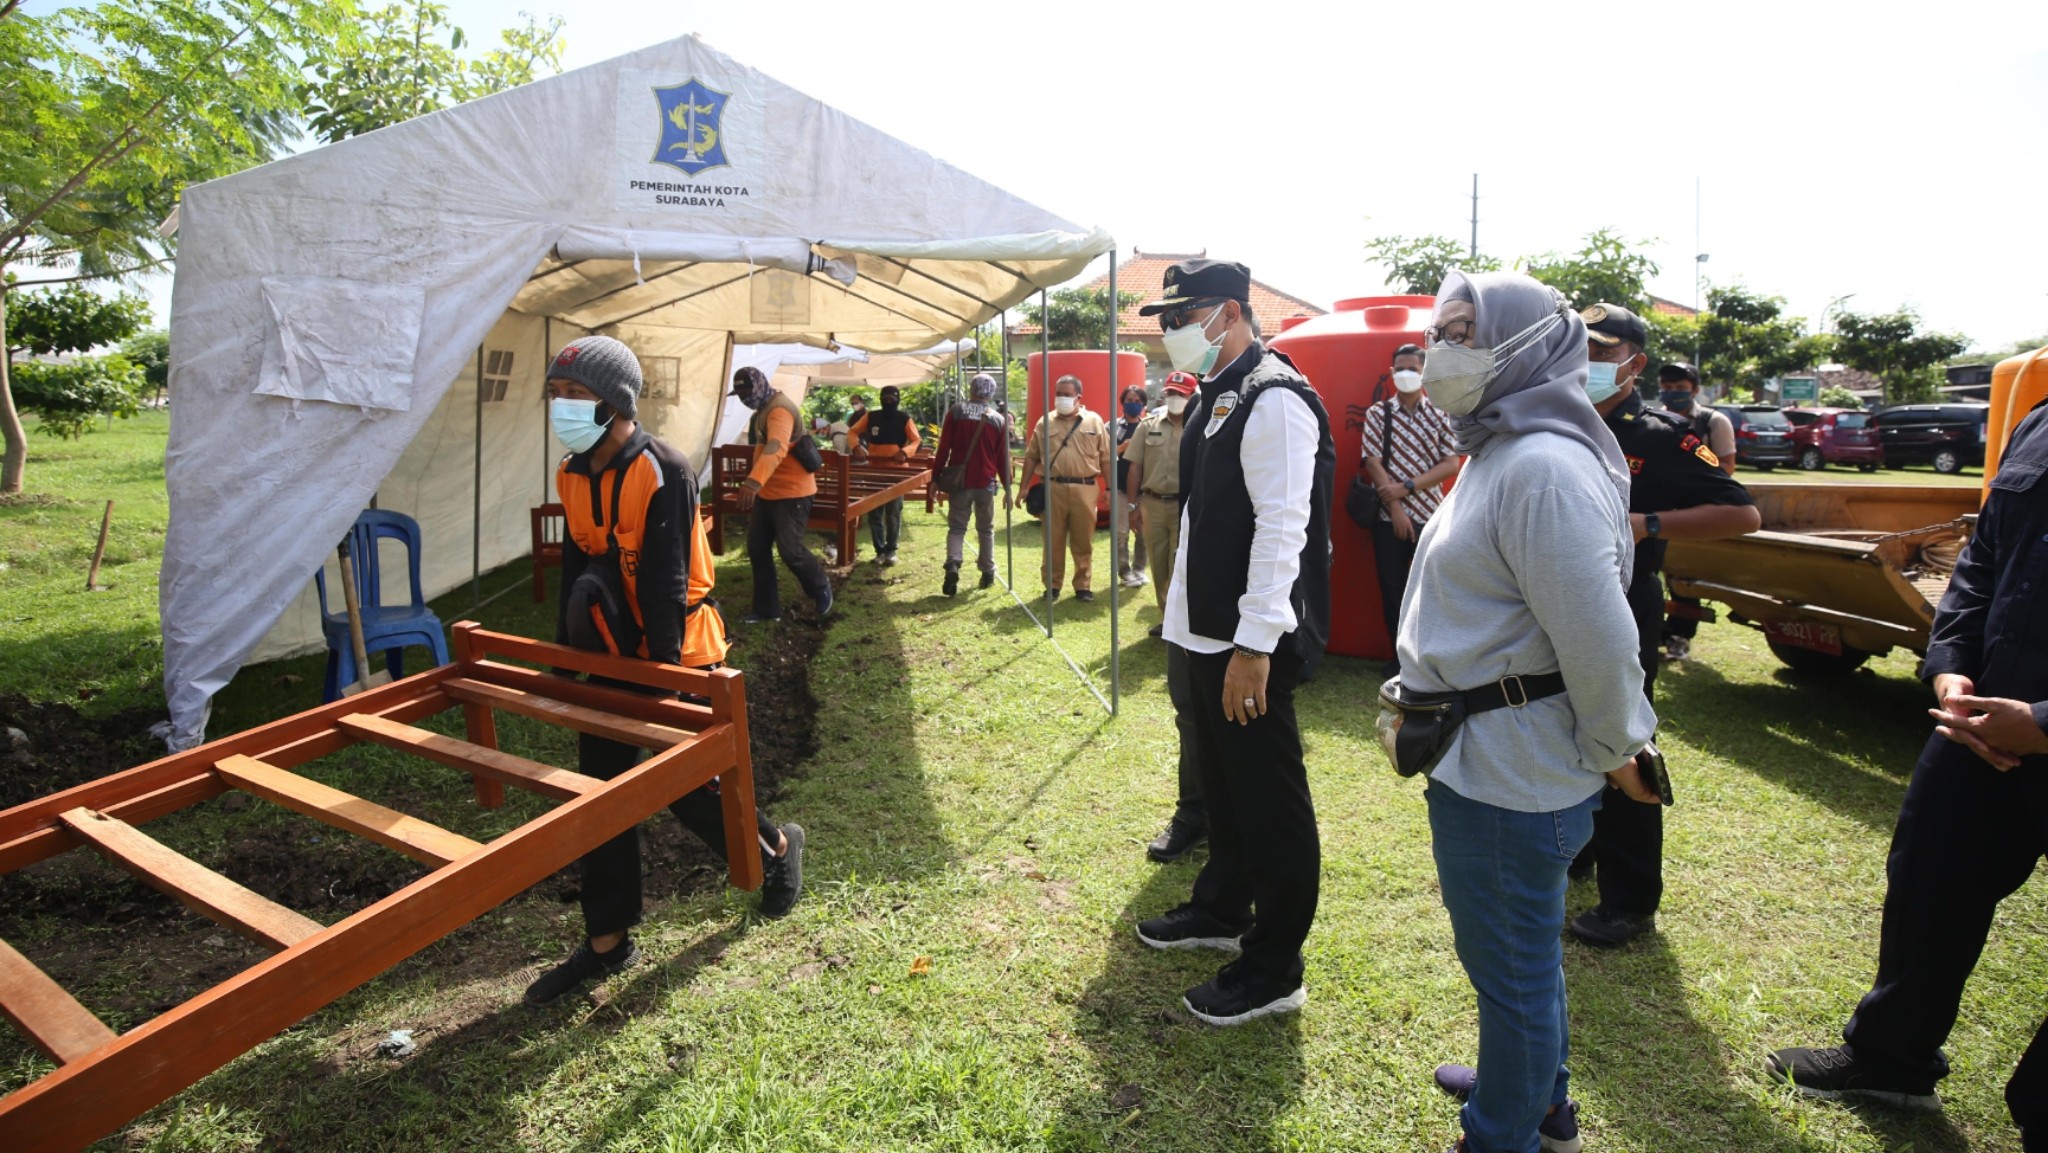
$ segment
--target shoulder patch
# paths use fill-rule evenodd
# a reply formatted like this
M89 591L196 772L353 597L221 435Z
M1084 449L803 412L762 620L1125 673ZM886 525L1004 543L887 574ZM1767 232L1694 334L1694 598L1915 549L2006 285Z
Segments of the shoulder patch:
M1721 465L1718 456L1696 435L1689 432L1682 436L1679 445L1681 451L1689 452L1711 467L1717 468Z

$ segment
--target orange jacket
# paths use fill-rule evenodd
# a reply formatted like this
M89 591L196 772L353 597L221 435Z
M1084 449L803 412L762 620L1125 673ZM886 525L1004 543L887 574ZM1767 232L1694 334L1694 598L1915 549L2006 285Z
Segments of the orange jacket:
M744 485L754 488L761 499L790 499L814 495L817 490L815 477L791 456L790 448L801 429L801 417L795 402L778 393L763 410L756 412L749 422L748 442L756 447L755 462Z

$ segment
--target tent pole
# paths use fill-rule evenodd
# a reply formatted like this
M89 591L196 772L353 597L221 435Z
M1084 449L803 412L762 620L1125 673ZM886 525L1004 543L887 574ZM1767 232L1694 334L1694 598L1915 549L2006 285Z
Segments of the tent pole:
M548 503L549 470L548 465L549 432L548 403L546 388L546 374L553 357L551 330L551 317L543 317L543 343L542 347L543 381L542 397L543 410L540 422L541 439L540 468L540 504Z
M481 606L480 576L481 488L481 447L483 424L483 385L484 347L480 344L477 350L475 374L475 421L473 463L473 529L472 552L472 612Z
M1118 544L1123 541L1124 523L1127 516L1115 466L1113 448L1113 460L1109 476L1104 479L1111 490L1111 525L1112 533L1110 599L1111 604L1110 711L1112 718L1118 714L1120 699L1119 593L1122 586L1122 574L1116 573L1114 559ZM1117 291L1117 254L1112 248L1108 270L1109 316L1108 340L1110 396L1116 419L1120 419L1122 411L1117 375L1119 298Z
M1041 474L1045 497L1044 514L1041 519L1043 532L1042 572L1049 575L1052 570L1052 488L1051 431L1050 418L1054 410L1052 378L1050 372L1049 313L1048 292L1042 287L1040 294L1041 318L1041 379L1042 383L1041 438ZM1045 632L1049 639L1053 634L1053 616L1056 591L1048 586L1044 592L1046 611Z
M1006 562L1006 586L1014 591L1014 549L1011 500L1005 499L1003 503ZM999 316L1001 351L1001 367L1004 373L1001 392L1005 410L1007 408L1007 371L1010 360L1009 336L1007 326L1007 310L1003 310ZM1011 415L1006 412L1003 431L1006 468L1004 491L1006 499L1010 494L1008 467L1008 446L1011 429Z

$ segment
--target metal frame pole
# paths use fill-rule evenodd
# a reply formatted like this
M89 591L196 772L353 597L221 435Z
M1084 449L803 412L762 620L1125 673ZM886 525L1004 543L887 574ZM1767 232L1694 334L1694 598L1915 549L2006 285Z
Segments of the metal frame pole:
M541 444L540 462L541 468L540 504L548 504L548 491L551 475L548 465L549 433L548 400L546 388L547 370L551 365L553 353L551 346L551 317L543 317L542 366L543 389L541 395L542 410L540 422Z
M474 379L475 403L473 482L472 585L472 610L481 606L480 582L481 496L482 454L484 345L480 344L477 349Z
M1011 499L1005 499L1003 503L1005 549L1006 557L1006 587L1014 591L1014 549ZM1007 370L1010 359L1009 336L1007 326L1007 310L1003 310L999 315L1001 358L1000 368L1003 384L1001 394L1007 409ZM1010 496L1011 492L1008 468L1008 451L1011 428L1010 421L1014 419L1014 414L1007 414L1003 429L1004 443L1003 459L1006 463L1006 473L1003 479L1005 496Z
M1044 514L1041 518L1043 533L1042 574L1050 574L1052 562L1052 489L1051 432L1050 417L1054 409L1052 380L1050 369L1049 323L1050 317L1047 289L1040 288L1041 318L1041 373L1043 401L1041 415L1041 475L1045 493ZM1044 592L1046 610L1045 631L1049 639L1053 634L1053 616L1056 591L1048 586Z
M1122 578L1114 569L1118 545L1122 543L1126 514L1121 487L1117 485L1116 452L1113 446L1111 467L1105 482L1111 490L1111 526L1112 531L1110 575L1111 639L1110 670L1110 715L1117 716L1120 702L1120 621L1119 600ZM1119 357L1117 340L1120 299L1117 290L1117 254L1112 248L1108 271L1108 311L1109 389L1115 419L1123 419L1117 371Z

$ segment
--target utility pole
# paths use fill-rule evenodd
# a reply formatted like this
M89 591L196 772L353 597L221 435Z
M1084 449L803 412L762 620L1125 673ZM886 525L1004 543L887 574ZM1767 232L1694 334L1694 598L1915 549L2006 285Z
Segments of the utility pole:
M1469 258L1476 264L1477 254L1478 198L1478 175L1476 172L1473 176L1472 201L1471 236Z

